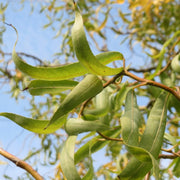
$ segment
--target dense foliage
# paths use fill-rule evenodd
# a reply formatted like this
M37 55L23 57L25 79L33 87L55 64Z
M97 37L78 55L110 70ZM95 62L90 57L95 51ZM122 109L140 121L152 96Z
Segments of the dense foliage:
M180 20L179 15L180 3L175 0L134 0L125 1L123 0L109 0L103 1L81 0L76 3L72 1L54 1L46 1L32 2L32 13L40 7L40 13L46 16L49 22L43 28L52 28L56 34L55 38L61 37L61 49L55 54L58 59L64 58L63 66L61 60L53 66L55 62L44 62L35 56L16 52L16 45L18 41L18 28L11 22L6 22L6 10L10 2L1 3L1 21L5 22L0 28L0 44L7 44L2 40L7 28L13 28L17 36L12 53L12 59L16 67L13 71L8 68L9 62L8 53L0 49L2 60L0 68L0 78L10 85L12 97L18 100L21 96L20 88L30 92L31 117L26 117L8 112L0 112L0 116L6 117L26 129L38 134L37 138L41 139L41 148L33 150L25 159L37 158L40 153L45 157L44 165L54 167L54 177L43 177L51 179L97 179L101 177L105 179L140 179L153 177L157 179L173 179L180 177L179 123L180 105L179 75L180 71ZM106 151L102 156L102 166L94 171L92 155L101 150ZM129 66L127 59L128 53L136 54L132 58L140 56L144 62L143 68L135 58ZM31 65L21 56L39 61L40 65ZM113 49L113 42L119 46L128 48L127 52L121 51L121 48ZM43 102L34 100L37 95L47 99ZM103 162L103 156L108 156L110 162ZM138 98L144 99L140 106ZM27 2L21 1L22 8ZM164 168L163 163L169 163ZM169 162L163 159L172 159ZM11 178L5 174L5 178ZM38 169L42 166L37 164ZM30 178L27 172L26 177ZM95 56L93 52L97 52Z

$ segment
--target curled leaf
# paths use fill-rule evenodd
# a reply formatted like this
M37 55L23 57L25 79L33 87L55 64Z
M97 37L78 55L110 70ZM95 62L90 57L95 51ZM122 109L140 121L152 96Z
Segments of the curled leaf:
M102 131L107 130L110 128L106 125L105 125L99 121L98 120L92 121L87 121L80 118L71 118L69 119L68 119L65 125L65 129L68 134L71 135L76 135L83 132L92 131Z
M35 133L43 134L47 134L55 132L58 129L65 123L66 120L66 116L62 117L55 122L52 126L47 129L43 129L48 125L49 121L50 120L41 120L29 118L15 114L11 113L0 113L0 116L3 116L11 120L17 124L25 129L26 129Z
M90 48L87 40L86 37L83 25L83 20L78 8L76 4L75 6L75 22L72 28L72 36L73 46L77 57L79 61L90 73L98 75L112 75L117 74L123 71L123 68L112 68L105 66L99 62L92 52Z
M171 66L173 70L174 71L178 73L180 73L180 54L176 55L173 59L171 63Z

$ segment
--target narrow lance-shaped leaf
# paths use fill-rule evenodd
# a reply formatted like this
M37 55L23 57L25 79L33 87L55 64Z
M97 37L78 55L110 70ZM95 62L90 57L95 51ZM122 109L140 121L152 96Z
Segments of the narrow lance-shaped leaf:
M166 122L167 110L169 94L166 93L168 92L162 92L156 101L151 111L147 121L146 128L141 140L140 145L142 147L147 150L157 159L162 145L164 133L165 131Z
M83 132L92 131L102 131L107 130L110 128L106 125L105 125L98 120L92 121L87 121L80 118L72 118L68 119L65 125L65 129L68 134L71 135L76 135Z
M74 49L77 57L79 61L87 70L93 74L102 75L112 75L117 74L123 71L123 68L112 68L105 66L99 62L92 52L90 48L87 40L86 37L83 25L83 20L78 8L76 4L75 5L75 22L72 28L72 40Z
M68 180L81 180L81 179L76 169L74 162L74 154L75 144L77 136L69 136L64 145L62 150L60 158L61 166L62 169L65 176Z
M80 63L79 62L61 66L57 67L35 67L28 64L21 59L17 54L15 50L18 39L18 33L15 27L11 25L14 29L15 30L17 35L17 39L14 45L13 51L12 54L12 58L17 68L22 72L33 78L43 80L61 80L68 79L84 75L85 74L90 72ZM115 60L121 60L123 59L123 55L119 52L104 52L106 53L101 53L97 55L96 54L96 59L102 63L103 64L107 64Z
M51 126L47 129L44 129L48 124L50 120L41 120L29 118L15 114L11 113L0 113L0 116L3 116L11 120L17 124L25 129L26 129L35 133L43 134L47 134L55 132L58 129L64 124L66 120L66 116L62 117Z
M8 118L16 123L22 127L36 133L51 133L58 129L65 123L66 119L64 116L70 111L78 105L80 104L87 99L92 97L99 93L103 88L102 82L97 76L93 75L89 75L83 79L71 92L65 99L53 116L51 120L38 120L30 118L28 118L18 115L10 113L0 113L0 116L3 116ZM50 125L51 123L51 127L48 128L44 128Z
M66 114L74 108L80 104L84 101L92 97L93 97L99 93L103 90L103 85L101 80L95 75L87 75L74 89L70 92L59 107L51 119L49 124L48 125L48 126L58 120L58 119Z
M58 94L63 91L71 89L73 89L78 83L77 81L67 80L57 81L53 81L37 80L33 80L33 82L32 80L26 89L28 89L31 95L35 96L35 95L52 94Z
M69 136L64 145L62 150L60 158L61 166L62 170L64 174L67 179L68 180L79 180L81 179L76 169L74 161L74 154L75 144L77 136ZM92 159L89 160L91 160L89 169L87 173L82 179L83 180L92 180L94 176L93 166L92 161Z
M155 174L155 179L159 179L158 165L158 161L156 160L158 157L162 143L163 138L165 129L167 111L169 94L166 93L166 92L162 92L158 98L157 99L152 109L148 118L145 131L140 142L139 147L144 149L149 155L152 161L142 162L134 157L128 164L124 170L123 170L119 176L122 180L131 179L142 179L145 175L147 173L150 171L152 166Z
M130 89L126 97L125 106L125 112L122 118L121 117L122 133L123 141L128 145L133 145L137 146L139 143L139 128L140 124L141 116L137 103L136 97L134 91Z

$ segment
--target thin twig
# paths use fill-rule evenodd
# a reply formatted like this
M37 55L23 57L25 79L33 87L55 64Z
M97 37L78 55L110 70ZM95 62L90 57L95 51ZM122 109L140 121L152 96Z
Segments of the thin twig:
M43 60L42 60L39 58L33 55L28 54L23 52L17 52L18 55L25 56L33 59L38 61L39 63L45 65L43 66L47 66L48 65L44 63ZM3 53L5 52L1 53L6 56L10 56L13 54L11 53Z
M164 67L157 73L157 77L158 76L163 72L170 66L171 62L172 61L168 61L165 67Z
M21 160L15 156L9 153L1 148L0 149L0 154L11 161L19 167L25 170L31 174L36 180L44 180L44 178L40 175L39 175L37 171L36 171L28 164L24 161Z
M166 159L174 159L178 157L180 157L180 151L177 152L177 153L169 155L167 154L161 154L157 157L159 158Z
M158 87L167 91L174 95L179 101L180 99L180 95L178 91L176 91L173 89L165 85L154 81L141 78L131 73L126 70L125 70L123 75L125 75L132 78L133 79L138 80L136 81L147 83L145 84L150 85Z
M129 68L128 71L132 71L138 73L150 72L151 71L156 69L156 67L149 67L151 68L141 69Z
M108 140L114 141L118 141L123 142L123 140L119 138L111 138L107 136L104 135L98 131L96 132L105 139Z

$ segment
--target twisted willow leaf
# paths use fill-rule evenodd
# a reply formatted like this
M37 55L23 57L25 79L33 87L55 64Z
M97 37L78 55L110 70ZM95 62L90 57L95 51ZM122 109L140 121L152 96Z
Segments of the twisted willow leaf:
M98 120L94 121L86 121L82 119L78 118L71 118L68 120L67 121L65 125L65 128L66 132L70 135L76 135L83 132L92 131L100 131L107 130L110 128L106 125L105 125Z
M72 90L67 96L57 110L51 119L48 126L56 121L74 108L80 104L84 101L92 97L93 97L99 93L103 90L103 85L101 80L95 75L89 74L91 75L88 75Z
M123 68L112 68L105 66L99 62L95 56L93 54L90 48L87 40L86 37L83 25L83 20L78 8L76 4L75 7L75 22L72 28L72 40L74 49L77 57L79 61L90 73L98 75L112 75L117 74L123 71Z
M159 179L159 172L158 161L157 161L160 150L162 144L165 128L166 122L166 118L169 94L166 93L168 92L162 92L158 98L157 99L152 109L148 118L145 131L139 144L139 147L135 147L131 146L131 153L133 153L136 157L132 158L132 159L121 173L120 176L119 174L120 179L124 180L129 179L127 180L134 179L142 179L145 175L147 173L151 170L152 166L155 174L156 179ZM138 156L141 152L142 150L144 156L143 158Z
M25 129L26 129L35 133L44 134L52 133L56 131L58 129L65 123L66 119L66 117L65 116L60 118L60 119L51 125L48 129L43 129L48 125L49 121L50 120L41 120L29 118L26 118L26 117L11 113L0 113L0 116L3 116L11 120L17 124Z
M11 25L14 29L15 30L17 35L17 39L14 46L12 54L12 58L17 68L22 72L33 78L43 80L61 80L68 79L84 75L85 74L90 72L92 71L88 71L81 63L75 63L58 67L35 67L28 64L23 61L17 54L15 50L16 45L18 40L18 33L15 27ZM115 60L121 60L123 59L123 55L121 53L117 52L104 52L106 53L102 53L96 56L96 60L102 63L103 64L107 64Z
M37 80L33 80L33 82L32 80L26 89L28 89L31 95L35 95L52 94L59 94L61 92L69 89L73 89L78 83L77 81L67 80L57 81L53 81Z

